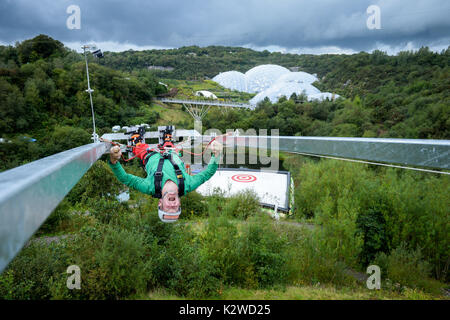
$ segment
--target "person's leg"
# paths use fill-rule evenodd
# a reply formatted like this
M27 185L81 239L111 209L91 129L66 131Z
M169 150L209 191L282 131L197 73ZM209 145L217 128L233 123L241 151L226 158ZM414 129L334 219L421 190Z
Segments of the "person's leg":
M132 151L134 155L135 155L142 160L144 160L144 158L146 155L148 151L149 145L147 144L138 143L137 145L132 148Z

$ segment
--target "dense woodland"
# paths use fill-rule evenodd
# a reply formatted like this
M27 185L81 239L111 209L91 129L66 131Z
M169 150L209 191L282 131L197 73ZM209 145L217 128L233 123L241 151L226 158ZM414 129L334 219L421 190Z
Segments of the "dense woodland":
M252 292L247 299L266 291L286 299L312 298L401 299L448 298L450 248L448 211L450 181L448 176L330 160L318 160L296 155L280 154L282 167L291 172L295 185L294 204L286 224L276 223L260 208L255 194L243 193L227 199L220 190L213 197L203 197L194 191L182 199L182 224L168 225L158 221L155 199L130 189L130 201L120 204L115 197L125 187L117 181L106 163L106 156L97 162L71 191L0 277L0 299L147 299L157 292L161 297L214 298L239 299L241 291ZM317 74L321 80L314 84L322 90L335 92L346 98L333 101L309 102L302 96L285 97L273 104L265 100L254 110L211 110L204 120L203 128L279 129L281 135L347 136L450 139L450 88L449 65L450 49L440 53L434 53L425 48L392 56L379 52L350 55L297 55L253 51L249 49L225 47L187 47L173 50L130 51L119 53L106 52L103 61L88 57L98 131L101 135L117 124L124 125L144 122L153 125L162 119L173 119L176 127L194 126L184 118L165 118L169 114L183 114L171 106L153 105L152 98L167 91L158 79L182 79L201 84L204 78L229 70L245 71L259 64L272 63ZM0 147L0 171L89 142L92 131L91 114L83 56L64 47L59 41L42 35L12 46L0 46ZM378 264L382 270L382 290L370 291L352 275L356 272L365 273L368 264ZM78 264L83 272L82 290L66 289L67 265ZM126 163L125 170L133 174L144 176L137 163ZM171 66L173 71L148 71L148 65ZM289 296L285 293L303 288L308 294ZM39 238L54 235L60 239L50 244Z

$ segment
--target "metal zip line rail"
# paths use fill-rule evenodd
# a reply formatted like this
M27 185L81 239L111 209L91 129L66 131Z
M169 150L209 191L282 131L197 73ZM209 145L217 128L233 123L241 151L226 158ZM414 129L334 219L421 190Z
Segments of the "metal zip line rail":
M56 154L4 172L0 173L0 273L3 270L40 226L91 166L103 154L109 150L110 144L106 143L93 143ZM450 169L450 140L392 139L364 138L310 137L255 136L227 136L224 142L226 146L246 147L306 154L314 156L335 157L402 165L441 169ZM177 136L190 136L193 140L194 146L198 146L202 142L209 142L214 136L200 136L195 130L176 130ZM103 135L114 140L127 137L122 133ZM146 133L146 137L152 138L156 137L154 133Z
M324 156L328 156L394 164L400 164L406 166L414 166L439 169L450 169L450 140L414 139L363 138L327 137L275 136L231 136L226 138L227 144L243 147L257 147L261 149L269 149L294 153L306 153L312 156L317 155ZM203 142L209 141L213 136L203 136Z
M0 173L0 273L3 270L47 218L50 214L92 165L96 161L101 157L110 146L106 143L92 143L53 155Z

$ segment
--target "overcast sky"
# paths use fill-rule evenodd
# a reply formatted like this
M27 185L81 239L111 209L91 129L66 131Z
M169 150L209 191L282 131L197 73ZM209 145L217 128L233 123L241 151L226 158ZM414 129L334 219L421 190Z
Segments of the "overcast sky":
M0 43L9 44L31 38L41 33L49 35L79 52L81 43L95 43L105 51L121 51L130 49L171 48L193 45L203 46L216 45L242 46L260 50L300 53L349 53L379 49L394 54L402 50L414 50L426 45L436 52L447 48L450 44L450 0L444 0L295 0L103 0L0 0ZM66 22L71 15L66 9L72 4L80 8L80 29L69 29ZM375 22L366 11L371 4L380 8L380 28L368 29L367 20Z

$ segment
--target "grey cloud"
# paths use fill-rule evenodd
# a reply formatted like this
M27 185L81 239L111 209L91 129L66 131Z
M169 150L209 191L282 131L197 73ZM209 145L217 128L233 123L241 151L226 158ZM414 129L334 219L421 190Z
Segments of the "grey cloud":
M34 1L30 0L3 0L0 5L0 41L7 42L29 38L43 32L63 42L110 41L147 46L177 47L187 45L238 45L250 44L256 47L279 46L287 48L335 46L355 50L372 50L377 43L395 46L404 43L412 43L418 46L449 42L450 33L450 2L446 0L422 0L410 1L390 0L338 1L332 0L310 1L286 0L273 1L269 0L213 0L207 1L159 0L145 1L131 0L127 1L49 0ZM79 5L81 9L81 30L67 30L66 25L67 14L65 9L72 4ZM367 15L366 10L371 3L381 7L381 30L369 30L366 26Z

